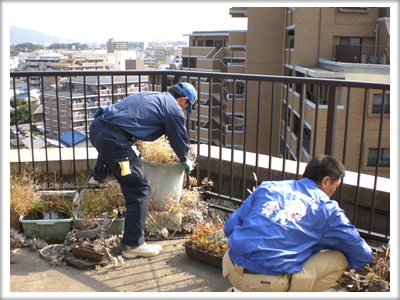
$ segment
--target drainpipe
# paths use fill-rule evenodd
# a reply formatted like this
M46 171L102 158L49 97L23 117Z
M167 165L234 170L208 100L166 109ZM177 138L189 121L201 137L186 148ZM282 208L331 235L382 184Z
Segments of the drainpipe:
M377 54L377 46L378 30L379 26L380 25L376 24L375 35L375 55L374 55L376 58Z

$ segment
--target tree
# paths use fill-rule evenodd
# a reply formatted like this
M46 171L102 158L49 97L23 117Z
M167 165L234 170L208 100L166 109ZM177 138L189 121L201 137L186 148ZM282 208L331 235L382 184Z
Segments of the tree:
M21 106L17 109L18 123L19 124L25 123L29 122L29 108L27 104ZM14 125L16 124L15 119L15 111L13 110L14 111L10 111L10 125ZM33 115L31 112L31 120L34 121L33 119Z

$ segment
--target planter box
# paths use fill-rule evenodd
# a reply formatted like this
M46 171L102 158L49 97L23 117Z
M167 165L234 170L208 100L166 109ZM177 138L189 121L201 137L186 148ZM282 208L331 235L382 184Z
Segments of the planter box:
M219 256L214 254L208 253L200 249L194 248L190 245L184 244L183 246L185 247L186 253L189 257L217 267L222 268L222 260L223 256Z
M102 261L104 258L105 257L105 253L100 253L88 250L81 249L76 247L72 247L71 250L73 254L77 257L81 258L85 258L97 261Z
M117 218L115 219L110 227L106 232L108 234L116 235L121 234L124 229L124 223L125 219L124 217L122 218ZM87 190L88 189L83 189L80 193L78 200L79 205L82 201L83 201L85 193ZM76 215L76 219L81 219L82 217L81 215L77 213ZM104 220L102 218L98 218L99 222L100 221ZM108 219L113 219L111 218L110 218Z
M107 234L118 235L122 233L124 229L124 224L125 218L119 218L115 219L110 227L106 232Z
M27 238L35 237L46 240L53 239L60 240L64 240L66 235L72 228L72 218L62 219L24 219L24 216L20 216L19 220L22 224L23 231ZM74 197L72 201L76 201L79 195L76 191L42 191L41 194L48 195L69 195L72 197Z
M72 218L67 219L47 220L42 219L38 220L25 220L23 216L20 216L20 221L22 224L23 231L27 238L35 237L46 240L53 239L59 240L63 240L68 232L71 231L72 223Z

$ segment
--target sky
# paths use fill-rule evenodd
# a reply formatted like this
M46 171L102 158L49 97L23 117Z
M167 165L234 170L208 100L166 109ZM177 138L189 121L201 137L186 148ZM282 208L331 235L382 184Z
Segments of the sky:
M229 9L237 4L244 4L236 1L224 2L184 2L158 1L136 2L119 1L109 2L78 2L74 1L68 2L49 1L39 2L3 1L3 15L6 19L4 25L14 26L41 32L47 35L67 39L99 43L106 43L109 38L114 38L115 41L188 41L188 36L183 36L194 31L239 30L247 30L247 18L232 18L229 14Z

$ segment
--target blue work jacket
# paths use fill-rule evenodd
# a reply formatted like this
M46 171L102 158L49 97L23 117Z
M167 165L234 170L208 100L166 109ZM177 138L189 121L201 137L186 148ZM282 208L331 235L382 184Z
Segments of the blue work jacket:
M115 104L108 106L104 114L104 119L118 126L133 136L138 140L149 141L155 141L164 134L167 136L171 146L179 158L181 162L185 162L188 157L188 150L189 146L187 133L185 125L185 117L182 109L171 93L167 92L160 93L158 92L141 92L132 94Z
M307 260L323 249L331 249L340 250L346 257L350 266L356 270L360 269L370 262L373 252L369 246L350 222L341 208L323 192L315 182L307 178L303 178L299 180L272 181L262 182L256 189L230 217L225 223L224 230L230 247L229 254L233 262L245 268L258 273L269 275L289 274L300 271Z

